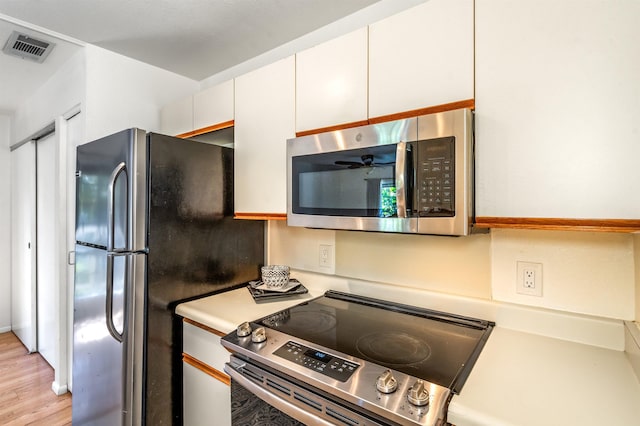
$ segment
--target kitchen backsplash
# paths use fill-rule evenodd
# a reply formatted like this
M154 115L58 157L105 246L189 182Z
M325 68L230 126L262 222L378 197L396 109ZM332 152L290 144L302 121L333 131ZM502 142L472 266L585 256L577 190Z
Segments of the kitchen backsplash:
M271 221L269 225L269 262L287 264L298 269L470 297L525 305L610 318L631 320L639 318L637 298L640 290L640 236L627 234L575 232L564 231L492 230L491 234L457 238L317 230L287 227L285 222ZM543 264L543 297L516 294L516 261L534 262ZM319 244L330 246L335 254L335 269L319 267Z

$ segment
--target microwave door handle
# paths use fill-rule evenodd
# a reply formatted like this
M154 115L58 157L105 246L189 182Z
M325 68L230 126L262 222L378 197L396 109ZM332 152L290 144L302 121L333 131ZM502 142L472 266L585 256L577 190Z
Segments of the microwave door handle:
M407 161L407 142L398 142L396 149L396 159L395 176L396 194L397 216L399 218L407 218L407 194L406 169L408 164Z

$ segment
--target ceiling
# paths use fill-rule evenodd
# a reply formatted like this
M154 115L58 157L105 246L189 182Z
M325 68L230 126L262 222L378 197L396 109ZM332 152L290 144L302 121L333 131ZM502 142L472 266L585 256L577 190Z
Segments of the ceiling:
M55 0L0 0L0 48L15 28L31 35L57 44L43 65L0 53L0 113L13 111L21 99L39 85L86 42L199 81L268 51L382 0Z

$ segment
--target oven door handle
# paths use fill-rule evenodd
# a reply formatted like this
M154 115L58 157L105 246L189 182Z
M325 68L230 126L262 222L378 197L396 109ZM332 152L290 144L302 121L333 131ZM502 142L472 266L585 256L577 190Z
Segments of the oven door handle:
M317 416L302 409L279 397L265 389L255 382L246 377L229 363L225 363L224 370L232 379L256 396L264 401L271 406L305 424L311 425L334 426L334 424L324 420Z

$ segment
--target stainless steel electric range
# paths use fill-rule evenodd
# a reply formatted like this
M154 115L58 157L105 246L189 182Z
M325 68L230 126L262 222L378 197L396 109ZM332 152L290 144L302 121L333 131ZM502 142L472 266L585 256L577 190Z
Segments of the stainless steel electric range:
M221 342L232 354L225 368L232 380L232 424L325 425L441 425L446 423L448 405L452 396L460 391L494 326L492 322L359 296L329 290L322 296L257 320L241 324L236 331L224 337Z

